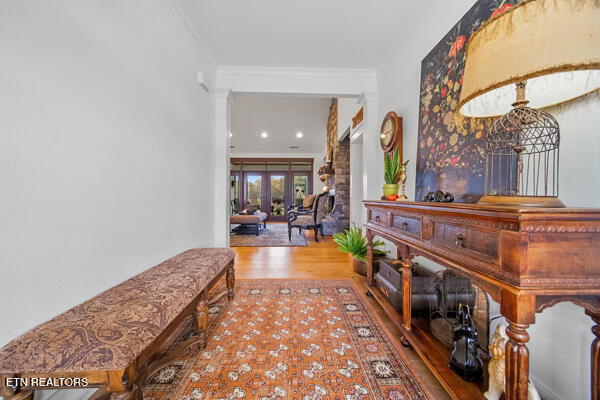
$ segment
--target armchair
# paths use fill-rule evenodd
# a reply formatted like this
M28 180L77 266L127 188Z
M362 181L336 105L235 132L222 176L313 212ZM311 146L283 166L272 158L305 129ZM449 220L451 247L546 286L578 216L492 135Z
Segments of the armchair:
M304 197L301 204L297 205L290 205L288 209L288 212L292 210L303 212L304 211L308 211L312 210L315 199L315 195L313 194L309 194Z
M325 192L316 196L312 209L309 211L300 211L292 210L288 211L288 237L291 242L291 236L292 228L298 228L301 235L303 229L314 229L315 241L318 242L318 233L321 232L321 237L324 237L323 232L322 222L324 215L325 206L327 203L329 193Z

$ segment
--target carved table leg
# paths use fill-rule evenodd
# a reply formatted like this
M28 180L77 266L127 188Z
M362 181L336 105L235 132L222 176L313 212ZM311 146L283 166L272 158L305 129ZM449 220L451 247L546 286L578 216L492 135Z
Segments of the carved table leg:
M227 270L226 275L226 281L228 290L227 295L229 300L231 300L234 298L235 280L235 275L234 264L232 263Z
M586 312L596 324L592 328L592 333L596 336L591 346L591 396L592 400L600 400L600 313L594 313L586 310Z
M206 347L207 338L208 318L208 303L206 297L206 292L207 291L203 290L200 296L200 300L196 306L195 312L196 328L200 341L199 339L200 348L203 349Z
M506 344L506 363L505 367L506 373L506 396L507 400L527 400L528 394L529 366L529 352L526 344L529 340L529 336L526 330L529 325L525 324L518 324L508 321L509 325L506 332L509 339Z
M396 248L397 258L397 260L402 260L404 258L402 250L398 245Z
M367 227L366 231L367 247L367 285L371 286L374 284L373 273L374 273L373 268L373 235Z
M506 331L508 338L505 348L505 390L506 400L527 400L528 396L529 370L529 351L526 344L529 340L529 336L526 330L529 326L535 322L535 313L536 301L535 296L531 295L513 293L503 290L501 293L501 311L508 323L508 327Z
M405 258L402 263L402 282L403 304L403 327L409 330L411 329L411 317L412 297L411 299L412 291L412 273L411 269L412 265L412 261L408 258Z

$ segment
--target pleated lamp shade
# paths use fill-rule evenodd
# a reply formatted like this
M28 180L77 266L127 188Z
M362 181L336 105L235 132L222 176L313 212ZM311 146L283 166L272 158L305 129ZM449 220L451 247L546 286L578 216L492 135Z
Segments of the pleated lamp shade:
M461 95L458 108L464 117L486 117L502 115L509 111L515 100L515 83L527 81L525 96L531 108L542 108L576 98L600 88L600 0L526 0L487 22L471 36L466 49L466 62Z

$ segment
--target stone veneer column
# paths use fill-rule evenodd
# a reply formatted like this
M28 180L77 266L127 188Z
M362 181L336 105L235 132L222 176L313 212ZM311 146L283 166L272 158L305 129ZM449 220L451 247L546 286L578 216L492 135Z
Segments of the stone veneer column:
M346 137L343 141L336 143L338 144L337 151L334 158L335 178L335 197L336 211L335 215L336 223L336 229L341 232L345 229L348 229L350 224L350 138Z
M327 126L327 155L329 156L333 150L332 162L335 173L327 178L327 187L335 189L335 212L333 215L335 228L334 232L341 232L349 227L350 221L350 142L348 137L340 143L338 140L338 108L337 99L333 98L331 103Z

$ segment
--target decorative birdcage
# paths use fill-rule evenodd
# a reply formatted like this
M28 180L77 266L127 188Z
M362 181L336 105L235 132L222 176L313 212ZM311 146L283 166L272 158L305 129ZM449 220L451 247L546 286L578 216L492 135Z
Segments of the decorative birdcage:
M552 207L564 207L563 203L558 199L559 157L560 132L558 123L554 117L545 111L527 107L528 102L525 98L525 81L516 84L517 100L512 104L514 108L496 120L491 128L486 134L486 162L485 195L478 203L483 204L508 205L513 204Z
M515 196L558 196L558 177L559 143L560 137L558 123L554 117L545 111L522 106L515 108L495 121L491 129L486 136L486 181L485 191L486 195Z
M452 347L454 329L459 323L457 314L460 306L467 306L478 332L480 353L481 358L488 358L488 348L490 319L488 295L466 278L461 277L448 270L443 270L436 273L436 277L433 281L433 287L436 293L435 299L430 302L430 328L433 335L445 345L450 348Z

